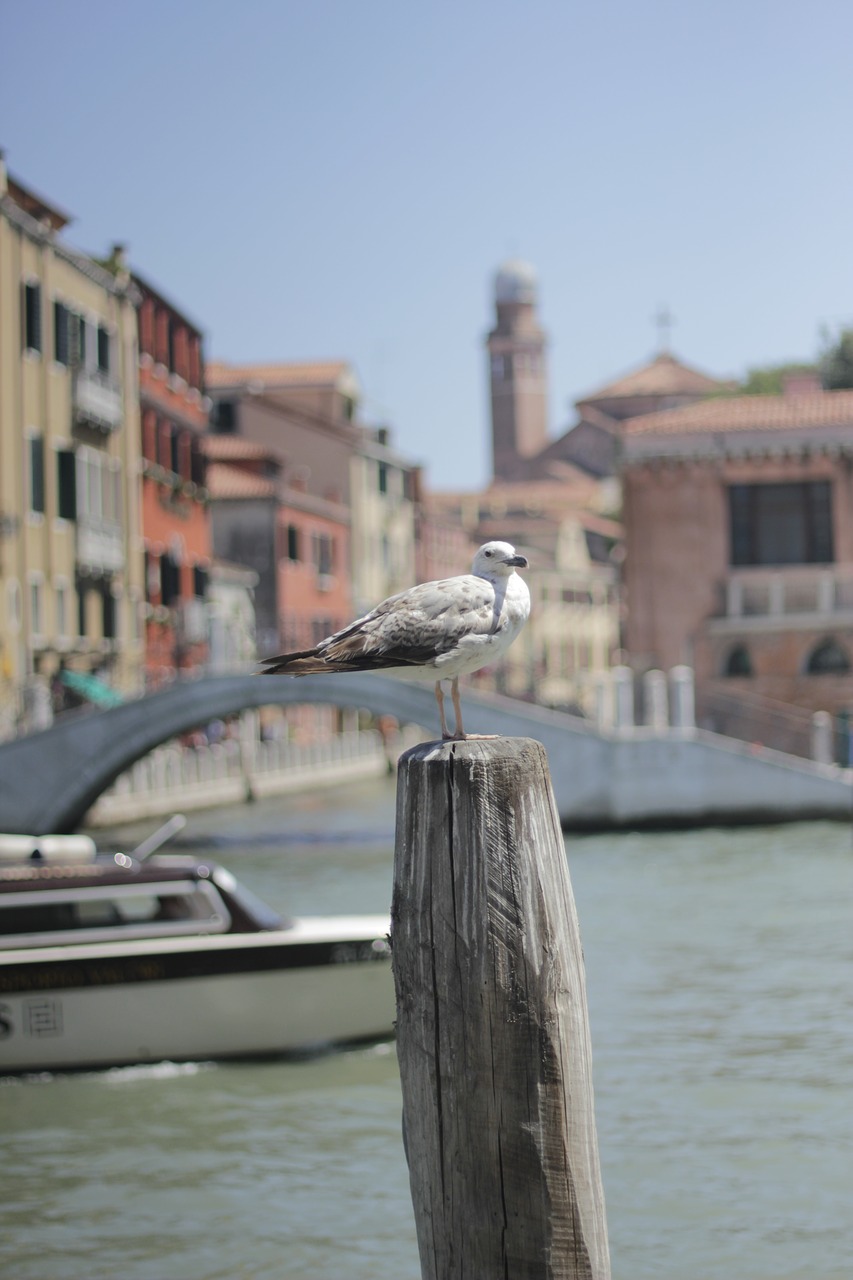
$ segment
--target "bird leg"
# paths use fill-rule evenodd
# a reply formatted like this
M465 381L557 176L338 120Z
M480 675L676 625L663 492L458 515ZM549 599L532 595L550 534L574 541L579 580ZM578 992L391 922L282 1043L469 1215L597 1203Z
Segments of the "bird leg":
M466 738L462 722L462 717L459 693L458 677L454 677L451 683L451 694L455 716L455 738L464 741Z
M449 733L447 725L444 708L444 694L441 685L441 680L435 682L435 695L438 707L440 719L442 739L447 739L453 736Z

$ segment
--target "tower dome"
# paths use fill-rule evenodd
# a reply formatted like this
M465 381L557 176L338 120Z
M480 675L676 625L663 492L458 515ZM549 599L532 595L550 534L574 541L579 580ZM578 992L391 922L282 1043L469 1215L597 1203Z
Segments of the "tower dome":
M537 277L534 268L528 263L518 258L507 261L500 266L495 277L495 300L498 304L505 303L520 303L535 304L537 291Z

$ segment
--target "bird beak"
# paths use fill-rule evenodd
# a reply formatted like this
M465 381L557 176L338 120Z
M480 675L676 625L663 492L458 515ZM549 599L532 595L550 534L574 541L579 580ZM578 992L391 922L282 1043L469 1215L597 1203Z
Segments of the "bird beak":
M505 559L504 563L509 566L520 568L527 568L529 564L527 558L521 555L515 555Z

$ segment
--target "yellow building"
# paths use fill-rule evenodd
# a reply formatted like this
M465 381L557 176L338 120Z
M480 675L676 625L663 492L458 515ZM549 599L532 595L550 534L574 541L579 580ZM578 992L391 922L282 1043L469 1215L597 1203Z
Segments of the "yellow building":
M52 704L83 691L96 698L130 694L141 688L142 656L143 554L139 508L140 442L137 378L136 290L125 273L113 275L60 239L68 217L7 174L0 156L0 603L0 738L50 723Z
M355 612L361 614L389 596L410 587L416 581L416 524L419 478L419 470L390 447L388 428L362 428L360 440L352 456L350 486L351 508L352 593Z

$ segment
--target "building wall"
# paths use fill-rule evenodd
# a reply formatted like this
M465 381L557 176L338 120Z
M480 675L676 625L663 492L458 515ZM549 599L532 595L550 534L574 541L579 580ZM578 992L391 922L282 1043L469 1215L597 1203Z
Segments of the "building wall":
M206 599L208 574L211 561L211 532L203 460L199 438L207 429L207 403L202 394L204 372L201 334L184 316L143 283L139 282L143 297L139 311L140 354L139 375L142 412L142 515L146 554L146 680L152 688L173 679L178 672L202 668L208 657Z
M352 601L349 568L350 559L349 512L345 507L318 509L317 502L306 499L297 492L284 492L277 516L277 559L279 648L288 652L312 647L352 619Z
M250 569L258 576L254 592L257 645L259 656L267 656L277 651L278 637L277 565L276 560L277 504L275 500L254 498L247 500L218 500L211 507L213 545L215 557Z
M808 709L836 711L853 708L853 674L808 674L807 665L815 647L830 638L838 642L853 661L853 482L849 460L837 452L802 449L787 449L786 456L722 457L680 462L659 460L628 466L624 476L626 547L625 573L627 612L626 645L630 662L638 670L686 663L695 667L699 715L717 694L772 700ZM820 480L831 482L834 563L827 565L732 566L727 488L731 484L773 484ZM751 675L726 677L729 655L740 646L749 653ZM731 597L746 592L752 596L742 615L732 612Z
M413 489L414 470L389 450L374 446L352 454L350 495L352 515L352 592L354 609L360 614L373 607L382 600L413 585L416 577L416 506Z
M0 221L0 574L0 701L5 709L5 727L23 711L32 726L32 718L20 700L21 690L44 690L64 663L85 673L97 672L124 694L137 690L141 684L143 567L138 482L140 459L135 305L129 279L115 279L95 264L64 247L58 237L33 220L21 219L6 199ZM86 320L87 344L75 367L75 351L56 347L57 304ZM27 284L38 287L40 302L40 351L27 347L22 291ZM60 507L60 455L74 455L62 485L64 502L73 489L74 510ZM101 405L110 425L81 413L83 402ZM33 501L38 486L36 452L43 456L43 502ZM95 363L102 354L110 370L99 374Z
M336 501L349 502L350 460L355 441L355 431L346 425L337 425L334 421L292 411L264 396L255 396L244 390L237 394L213 392L215 404L224 399L235 405L236 434L268 448L282 460L285 482L296 482L305 492Z
M623 572L626 610L626 647L632 663L640 669L656 668L667 669L682 663L695 663L695 640L705 619L712 613L717 601L718 584L725 577L728 565L727 511L721 473L706 464L663 464L629 468L624 475L623 504L626 550Z

